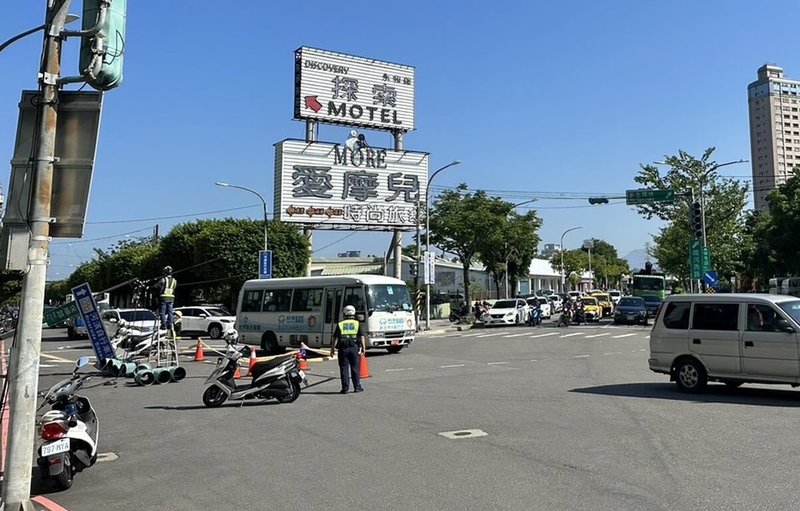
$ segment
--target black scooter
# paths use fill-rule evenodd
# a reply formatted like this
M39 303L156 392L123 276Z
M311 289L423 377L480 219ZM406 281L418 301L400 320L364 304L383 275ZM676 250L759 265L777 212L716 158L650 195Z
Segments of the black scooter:
M459 324L466 321L470 311L470 309L467 305L463 305L459 311L451 311L449 317L449 321L455 323Z
M249 385L237 386L234 377L240 358L250 356L252 350L249 346L237 344L238 332L232 328L225 334L225 340L228 345L225 356L218 359L216 368L207 379L205 383L207 386L202 397L204 405L208 407L218 407L228 399L241 400L257 398L262 399L275 399L281 403L289 403L294 401L300 396L300 383L308 385L304 372L300 370L297 358L291 353L268 360L255 363L251 368L252 381Z

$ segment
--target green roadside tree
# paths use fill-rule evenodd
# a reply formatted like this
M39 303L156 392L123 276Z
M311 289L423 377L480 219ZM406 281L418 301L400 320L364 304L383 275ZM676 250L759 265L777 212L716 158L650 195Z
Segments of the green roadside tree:
M17 304L20 300L20 296L22 285L23 274L19 272L15 272L3 270L4 271L0 271L0 305L11 303Z
M668 223L654 239L656 245L654 252L663 271L687 280L689 276L689 245L693 236L689 223L689 203L692 197L704 203L706 232L712 267L723 277L729 277L734 274L741 257L741 246L748 186L735 179L720 176L718 170L721 165L710 159L715 149L711 147L698 159L683 151L673 156L666 156L664 162L670 167L663 175L659 168L653 165L642 165L639 174L633 179L638 184L657 189L673 189L677 197L673 204L662 202L637 206L639 213L648 219L655 217Z
M505 216L497 219L498 223L494 230L484 235L479 249L478 258L484 266L492 271L493 280L499 296L505 296L505 291L501 292L501 287L505 290L505 278L508 277L508 288L514 290L520 278L527 277L531 260L535 256L540 239L538 231L542 223L535 211L530 211L522 216L513 211L514 207L512 203L507 203L509 213Z
M489 197L485 191L470 192L465 184L461 183L455 190L446 190L435 198L429 216L431 244L457 256L462 265L465 301L471 304L469 268L486 246L486 237L496 238L497 226L504 222L509 213L509 203L497 197Z

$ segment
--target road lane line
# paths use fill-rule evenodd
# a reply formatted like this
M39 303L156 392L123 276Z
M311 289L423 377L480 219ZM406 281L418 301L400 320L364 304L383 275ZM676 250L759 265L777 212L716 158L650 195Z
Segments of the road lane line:
M450 365L445 365L439 367L441 368L452 368L461 367L465 367L465 364L454 364Z
M463 337L471 337L481 335L481 332L474 332L476 333L472 333L464 334Z
M481 334L483 335L479 335L476 337L480 338L491 337L496 335L494 334Z
M552 332L548 333L530 336L530 338L538 338L550 336L557 335L557 332Z
M594 338L599 337L611 335L608 333L601 333L599 334L587 335L586 338Z
M504 338L508 338L517 337L528 335L527 332L526 333L512 334L503 336Z
M619 338L623 338L633 336L637 334L631 333L627 334L624 334L611 337L615 339Z
M578 355L571 357L574 358L586 358L592 356L587 354L588 355Z
M413 370L413 368L398 368L394 369L387 369L384 371L389 372L396 372L400 371Z
M623 352L608 352L604 353L604 355L613 355L620 354Z
M561 334L560 338L565 338L574 336L579 335L583 335L579 332L575 333L573 333L562 335Z
M511 363L509 362L490 362L486 364L489 365L503 365Z
M648 335L644 338L646 339L650 339L650 335Z
M40 353L41 357L60 362L69 363L74 363L74 360L71 360L53 355L48 354L44 353Z

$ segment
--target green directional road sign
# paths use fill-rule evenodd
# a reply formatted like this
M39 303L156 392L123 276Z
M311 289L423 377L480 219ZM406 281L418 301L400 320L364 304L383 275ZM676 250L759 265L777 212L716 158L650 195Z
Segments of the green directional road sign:
M671 189L639 189L635 190L626 190L626 205L633 205L650 204L656 202L662 202L673 203L675 198L675 192Z
M704 278L704 274L709 271L712 271L710 263L710 254L708 250L699 239L693 239L690 243L690 278L696 280Z
M44 315L44 322L49 326L55 326L71 318L79 316L79 311L76 302L72 301L49 311Z

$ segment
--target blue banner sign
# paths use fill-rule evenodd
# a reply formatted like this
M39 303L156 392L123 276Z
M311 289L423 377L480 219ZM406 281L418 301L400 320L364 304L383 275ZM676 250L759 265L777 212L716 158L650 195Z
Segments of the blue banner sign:
M84 283L76 287L72 288L72 293L77 304L80 315L84 321L98 362L100 367L107 359L114 358L114 352L111 346L109 339L101 321L100 314L88 283Z

